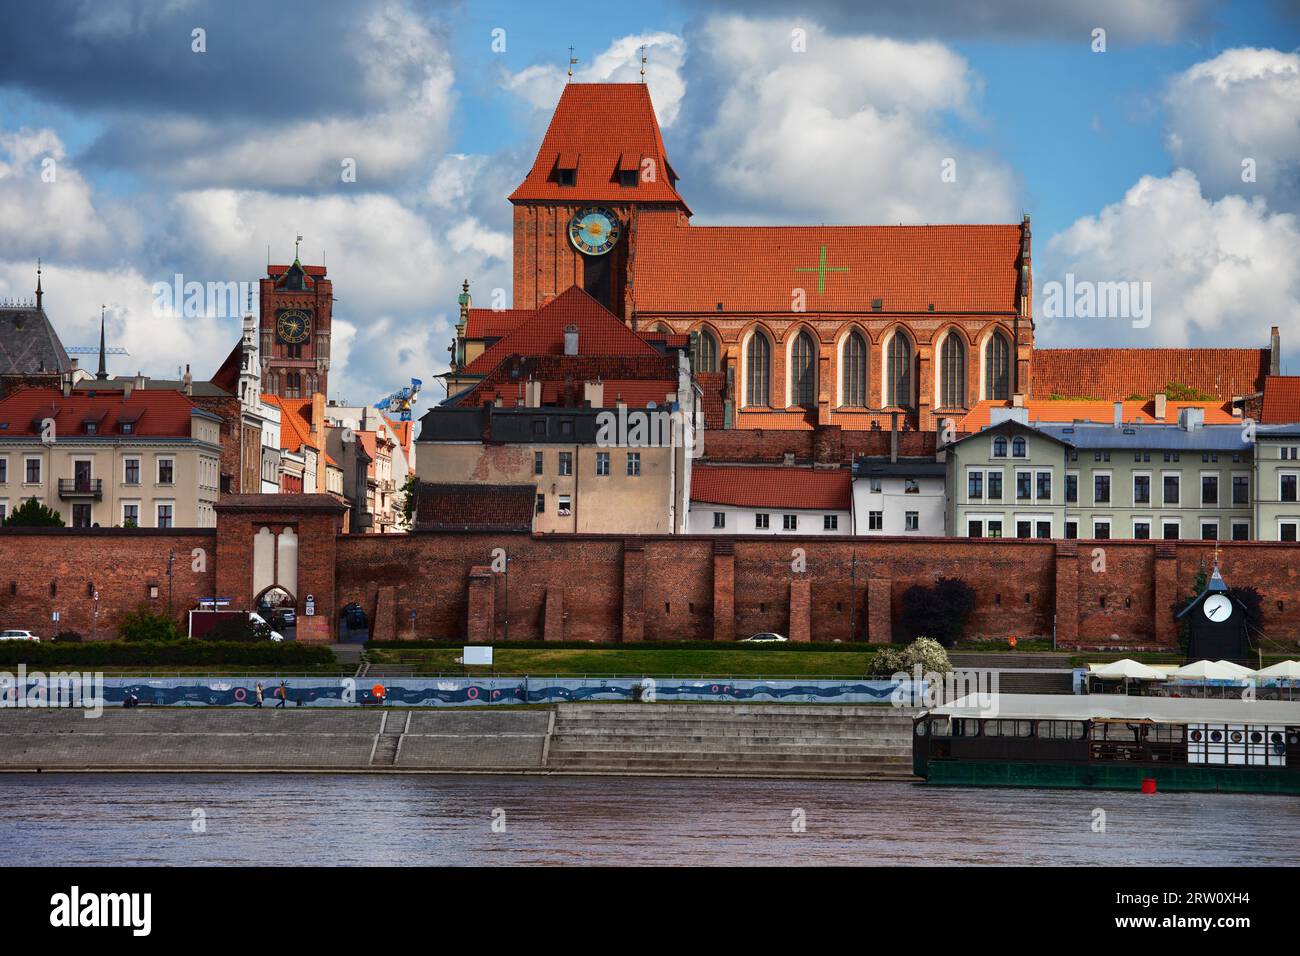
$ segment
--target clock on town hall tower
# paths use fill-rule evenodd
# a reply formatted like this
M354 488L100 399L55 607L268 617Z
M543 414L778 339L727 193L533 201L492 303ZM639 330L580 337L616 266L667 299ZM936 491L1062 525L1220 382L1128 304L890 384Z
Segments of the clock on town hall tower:
M309 398L316 392L327 393L332 305L332 282L326 278L325 266L302 265L296 251L292 265L267 265L267 277L260 282L260 320L262 387L264 392L286 398Z

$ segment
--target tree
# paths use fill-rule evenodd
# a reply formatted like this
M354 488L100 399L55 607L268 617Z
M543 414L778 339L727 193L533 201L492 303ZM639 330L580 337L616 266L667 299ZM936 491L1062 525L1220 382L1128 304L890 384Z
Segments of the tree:
M403 495L402 511L404 520L404 528L409 531L413 528L419 481L417 474L411 471L404 482L401 491Z
M130 642L161 642L179 640L184 636L174 621L164 614L156 613L146 605L141 605L133 611L129 612L123 617L118 626L119 639Z
M940 577L933 586L915 585L903 592L900 621L907 637L912 639L923 636L931 637L944 647L951 647L961 635L967 620L975 605L975 591L961 579Z
M23 527L63 527L65 523L62 517L56 510L41 504L34 496L15 509L3 522L4 526Z

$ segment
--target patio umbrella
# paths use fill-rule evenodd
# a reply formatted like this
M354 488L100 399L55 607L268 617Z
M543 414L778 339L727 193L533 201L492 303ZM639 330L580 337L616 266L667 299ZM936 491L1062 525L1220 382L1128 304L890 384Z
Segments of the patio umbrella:
M1121 679L1156 680L1161 678L1161 673L1148 665L1129 659L1122 659L1106 664L1097 666L1092 671L1092 676L1113 680Z
M1286 660L1257 671L1257 676L1267 678L1275 678L1293 680L1300 680L1300 662L1292 660Z
M1214 662L1206 660L1202 660L1185 665L1170 672L1169 677L1177 679L1198 681L1225 680L1229 681L1240 679L1244 674L1250 674L1248 670L1226 662Z
M1253 676L1256 672L1252 669L1231 661L1221 659L1215 662L1218 665L1227 669L1235 671L1238 678L1245 678Z

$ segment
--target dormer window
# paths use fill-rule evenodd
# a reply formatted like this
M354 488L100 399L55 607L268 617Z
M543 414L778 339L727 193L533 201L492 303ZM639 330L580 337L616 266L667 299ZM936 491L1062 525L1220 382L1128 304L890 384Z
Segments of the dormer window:
M91 421L85 423L85 433L89 435L94 435L98 433L98 423Z
M133 423L131 422L123 422L120 426L120 432L123 434L132 434L134 430Z
M572 187L576 185L576 169L559 169L557 172L558 182L560 186Z
M576 186L577 171L579 163L579 154L575 152L563 152L558 156L556 164L556 177L559 185L569 187Z
M633 188L637 186L638 180L638 174L636 170L620 170L619 177L620 186L627 188Z

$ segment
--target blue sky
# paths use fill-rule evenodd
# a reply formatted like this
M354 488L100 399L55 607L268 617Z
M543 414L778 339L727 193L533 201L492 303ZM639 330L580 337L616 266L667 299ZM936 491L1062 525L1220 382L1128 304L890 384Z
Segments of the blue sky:
M1270 325L1281 324L1288 356L1300 356L1300 56L1300 28L1293 3L1201 0L889 0L871 5L838 0L614 4L598 8L544 2L443 4L406 0L277 4L273 20L256 1L33 0L8 4L0 55L0 295L28 295L34 259L46 262L47 308L67 343L93 342L100 303L108 305L110 337L130 350L129 369L171 375L186 356L207 375L238 336L235 317L153 315L151 286L179 271L198 280L256 279L267 256L284 261L301 231L306 259L325 256L337 293L335 397L370 401L412 376L425 378L444 367L460 279L470 278L479 300L510 283L509 192L527 169L560 87L570 44L583 81L636 79L639 43L648 43L650 84L683 192L701 223L1016 221L1023 211L1033 216L1037 286L1065 275L1152 282L1157 320L1146 329L1039 319L1040 344L1263 345ZM939 188L932 172L944 157L956 157L959 183ZM342 183L336 173L342 156L358 160L358 182ZM42 161L58 162L58 183L41 182ZM189 48L194 27L207 31L202 55ZM1091 50L1093 28L1106 29L1106 52ZM806 50L791 50L791 30L805 31ZM1259 167L1255 181L1241 180L1246 159ZM505 51L491 47L497 28L505 31Z

